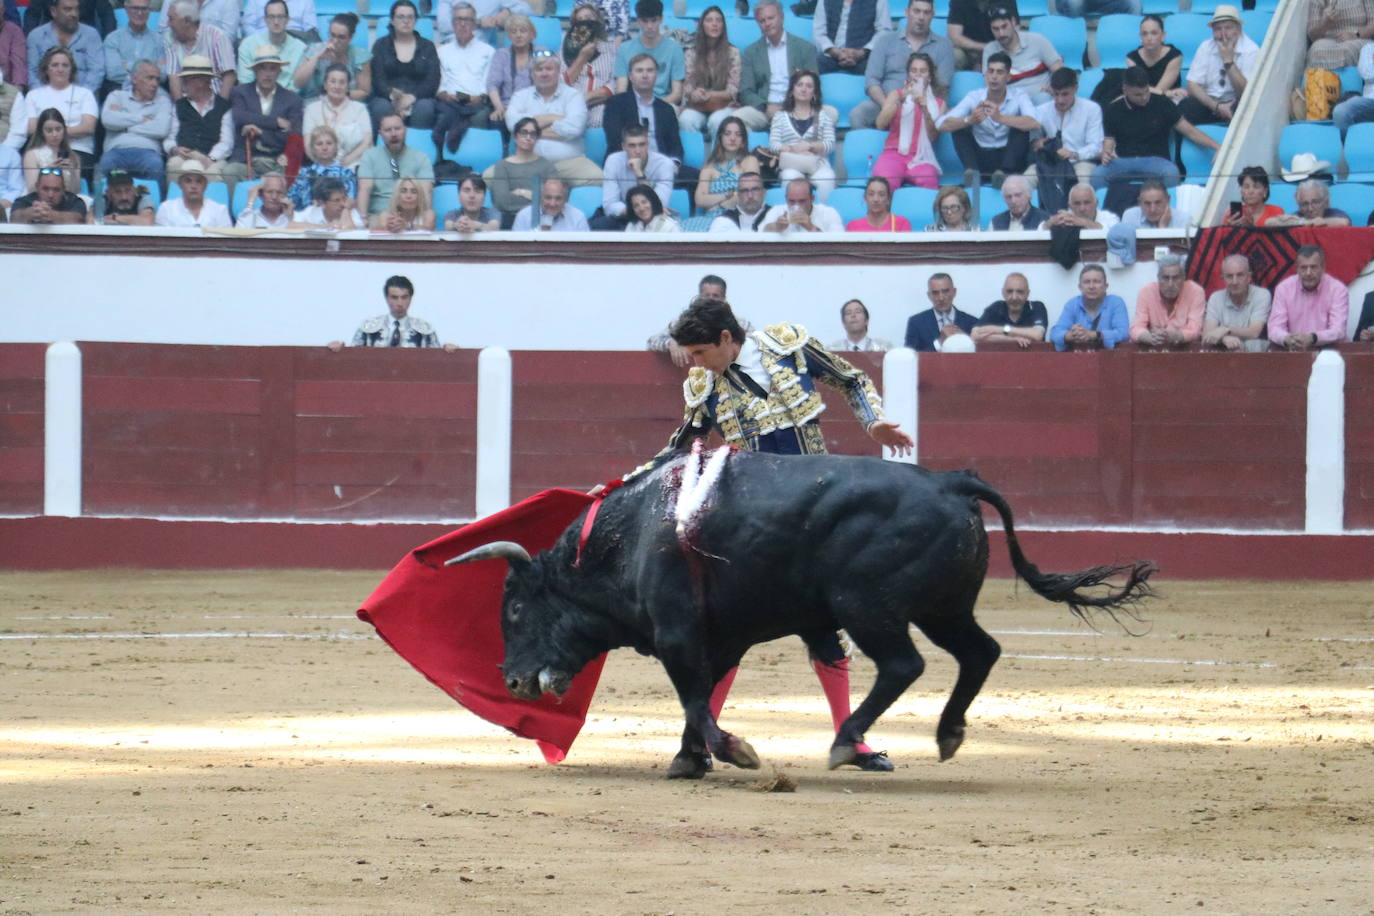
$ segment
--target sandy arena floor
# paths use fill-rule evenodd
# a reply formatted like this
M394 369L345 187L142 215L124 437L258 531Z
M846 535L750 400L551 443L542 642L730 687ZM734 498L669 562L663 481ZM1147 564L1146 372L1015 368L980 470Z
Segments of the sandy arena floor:
M1369 584L1159 583L1168 595L1151 606L1152 632L1135 640L1106 625L1100 636L1007 580L988 583L978 615L1006 653L971 711L968 739L954 761L937 763L934 722L954 678L951 659L920 639L928 672L869 735L898 765L890 775L824 769L830 729L820 692L795 639L758 647L747 659L723 721L798 786L794 793L761 791L761 774L722 767L698 784L662 779L681 728L680 711L657 662L623 651L611 657L586 730L564 765L545 766L533 745L474 718L422 679L351 614L382 574L96 572L0 576L0 913L120 912L809 913L1374 913L1374 605ZM856 661L856 697L872 669Z

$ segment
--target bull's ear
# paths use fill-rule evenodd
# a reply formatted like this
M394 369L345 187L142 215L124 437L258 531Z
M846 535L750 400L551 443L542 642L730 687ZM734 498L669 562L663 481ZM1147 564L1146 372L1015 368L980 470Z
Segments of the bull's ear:
M510 541L499 541L486 544L446 561L444 565L448 566L489 559L503 559L517 567L529 564L532 560L529 554L520 544Z

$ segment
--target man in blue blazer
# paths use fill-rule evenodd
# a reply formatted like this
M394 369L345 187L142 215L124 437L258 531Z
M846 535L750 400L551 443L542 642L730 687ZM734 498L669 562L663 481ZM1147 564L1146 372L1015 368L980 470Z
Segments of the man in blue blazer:
M627 126L642 124L646 119L650 121L653 150L680 163L684 155L676 112L672 105L654 95L654 86L657 75L657 64L651 55L641 54L632 59L629 65L629 88L624 92L613 95L604 103L603 126L606 135L608 156L621 150L622 130Z
M969 334L977 322L975 317L956 308L954 302L957 291L948 273L935 273L928 279L928 295L933 307L908 318L904 346L919 351L932 352L936 350L936 342L958 333Z

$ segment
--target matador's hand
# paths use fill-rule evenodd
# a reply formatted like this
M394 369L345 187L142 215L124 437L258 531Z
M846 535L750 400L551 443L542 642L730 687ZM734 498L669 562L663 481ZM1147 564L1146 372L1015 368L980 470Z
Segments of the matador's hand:
M914 449L914 440L907 434L901 430L895 421L885 420L873 422L867 429L868 435L877 442L891 449L893 454L903 456L912 454Z

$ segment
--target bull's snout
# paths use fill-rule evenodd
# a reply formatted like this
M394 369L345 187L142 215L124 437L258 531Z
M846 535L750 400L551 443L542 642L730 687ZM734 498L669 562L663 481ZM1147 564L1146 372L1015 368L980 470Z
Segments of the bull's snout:
M542 692L536 678L528 677L506 676L506 685L510 693L519 699L528 700L533 700L538 698Z
M570 688L571 677L565 673L546 668L539 671L537 675L523 677L511 675L507 675L505 682L509 691L518 698L532 701L548 691L560 697Z

